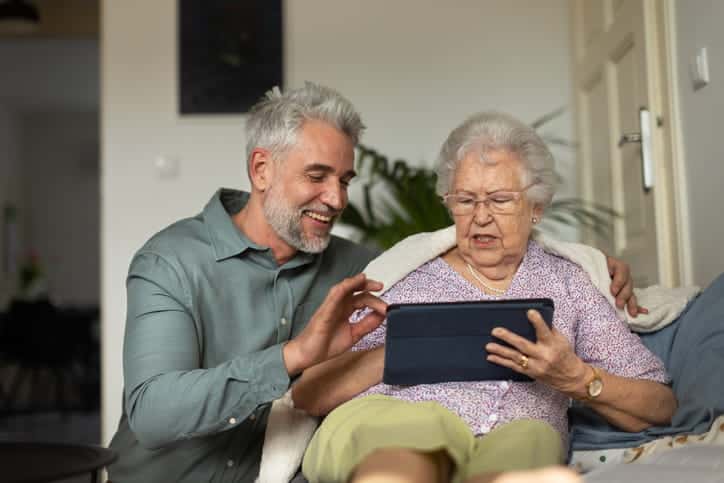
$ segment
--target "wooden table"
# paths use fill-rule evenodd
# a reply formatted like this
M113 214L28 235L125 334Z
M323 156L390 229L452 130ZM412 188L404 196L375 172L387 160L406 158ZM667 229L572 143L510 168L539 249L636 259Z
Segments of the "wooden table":
M19 442L1 441L0 446L0 479L5 483L40 483L53 481L87 473L92 483L98 483L100 470L116 460L118 455L113 451L101 446L59 443Z

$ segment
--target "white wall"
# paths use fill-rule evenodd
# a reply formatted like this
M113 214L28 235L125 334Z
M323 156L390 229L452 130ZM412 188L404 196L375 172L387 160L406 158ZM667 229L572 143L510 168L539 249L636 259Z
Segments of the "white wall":
M724 17L724 2L717 0L676 0L676 24L679 89L679 96L684 147L684 161L686 166L693 275L693 282L705 286L724 270L724 257L721 250L724 245L724 225L721 213L724 200L722 185L724 178L724 146L721 142L722 116L724 112L724 31L721 27L721 21ZM707 47L711 80L709 85L699 90L693 90L690 74L690 61L700 47Z
M451 5L431 0L348 0L308 0L285 2L285 76L290 87L311 79L337 88L357 105L369 127L365 142L390 156L431 162L446 134L467 115L482 109L499 108L529 121L570 101L567 0L460 0ZM103 442L109 442L119 419L122 388L121 352L125 312L124 279L131 256L149 236L173 220L198 213L217 186L247 187L243 156L243 116L197 117L181 118L177 115L176 56L176 0L102 1L102 201L103 415ZM156 177L153 166L158 155L178 160L180 173L173 180ZM565 118L554 127L561 136L570 136L570 120ZM572 174L571 163L564 163L559 170Z

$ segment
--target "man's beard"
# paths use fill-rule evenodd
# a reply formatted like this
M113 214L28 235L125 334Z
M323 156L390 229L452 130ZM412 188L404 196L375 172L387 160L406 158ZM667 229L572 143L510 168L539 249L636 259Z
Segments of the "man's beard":
M278 187L280 183L273 183L264 199L262 206L265 218L280 238L290 245L301 251L309 253L319 253L326 249L332 236L328 231L324 236L307 235L302 228L302 219L304 210L311 209L332 215L327 207L313 207L309 205L297 208L291 205ZM334 222L333 218L330 223Z

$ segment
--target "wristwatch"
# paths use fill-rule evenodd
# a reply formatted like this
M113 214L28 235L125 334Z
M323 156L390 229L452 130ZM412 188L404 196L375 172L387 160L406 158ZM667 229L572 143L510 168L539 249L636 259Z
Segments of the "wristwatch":
M603 382L599 372L595 366L590 366L593 371L593 377L586 383L586 387L587 393L586 400L592 400L597 398L601 393L603 389Z

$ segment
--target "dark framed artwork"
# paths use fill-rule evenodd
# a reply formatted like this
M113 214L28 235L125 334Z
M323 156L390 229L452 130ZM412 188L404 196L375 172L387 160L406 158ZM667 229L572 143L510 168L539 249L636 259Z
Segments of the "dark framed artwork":
M178 0L179 22L179 110L181 114L228 114L245 112L268 90L274 86L281 86L283 81L282 0Z

